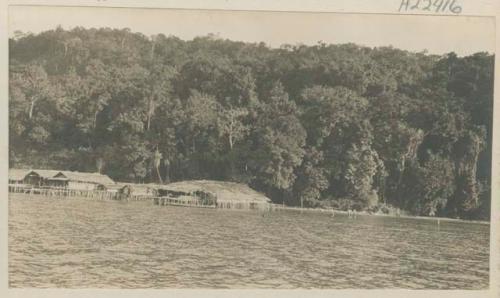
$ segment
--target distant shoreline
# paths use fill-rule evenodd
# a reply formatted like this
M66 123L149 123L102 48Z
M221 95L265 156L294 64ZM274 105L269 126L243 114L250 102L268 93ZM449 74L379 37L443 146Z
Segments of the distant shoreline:
M414 219L439 221L450 222L459 222L477 224L489 225L492 223L490 221L470 220L449 218L445 217L436 217L416 216L404 215L398 216L389 214L375 213L369 213L365 211L360 211L356 213L356 215L367 216L389 217L398 218ZM302 211L309 212L324 213L331 214L332 209L313 208L304 208L287 206L283 206L279 204L271 204L270 211L276 211L274 212L285 211L293 211L298 212ZM333 209L334 214L342 214L346 215L349 213L346 211ZM97 200L81 196L77 196L72 199L77 198L87 200ZM11 198L13 194L16 196L23 195L21 194L9 193L9 198ZM44 195L36 194L33 196L42 196ZM111 202L112 200L102 200Z
M473 220L459 219L443 217L436 217L418 216L404 215L398 216L389 214L375 213L369 213L365 211L360 211L355 214L365 216L374 216L387 217L400 218L415 219L428 220L452 222L459 222L479 224L490 225L491 223L490 221L478 220ZM304 208L287 206L283 207L281 205L277 205L280 206L276 208L276 211L284 210L299 211L314 212L327 213L331 213L332 209L312 208ZM341 210L333 209L335 214L348 214L348 212Z

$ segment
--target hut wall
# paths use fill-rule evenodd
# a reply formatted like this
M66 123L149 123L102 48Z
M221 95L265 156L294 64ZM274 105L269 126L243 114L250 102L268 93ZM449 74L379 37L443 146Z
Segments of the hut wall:
M8 183L11 184L16 185L20 184L24 184L24 180L23 179L19 180L15 179L9 179Z
M62 180L56 179L58 180L47 179L45 183L44 182L44 186L51 187L61 188L65 188L68 187L68 181Z
M43 178L35 174L28 174L24 179L24 183L31 186L38 187L43 185Z
M76 181L68 181L68 186L67 184L68 189L77 190L95 190L97 187L97 185L93 183L82 182Z
M137 196L153 196L154 194L153 192L149 190L139 189L133 189L132 191L132 195Z

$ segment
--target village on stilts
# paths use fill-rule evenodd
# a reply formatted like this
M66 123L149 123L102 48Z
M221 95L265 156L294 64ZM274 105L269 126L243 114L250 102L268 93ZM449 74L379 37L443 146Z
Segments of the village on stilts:
M17 193L32 196L39 196L65 198L77 197L99 200L150 201L155 205L163 206L167 205L176 206L207 208L240 209L252 209L269 210L274 208L269 198L244 184L231 182L200 180L177 182L163 185L150 183L146 184L115 182L109 176L99 173L93 173L58 170L32 169L9 169L9 193Z

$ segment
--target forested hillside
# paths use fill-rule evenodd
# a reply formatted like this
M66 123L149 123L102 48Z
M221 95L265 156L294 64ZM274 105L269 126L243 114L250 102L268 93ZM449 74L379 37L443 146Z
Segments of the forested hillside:
M414 53L391 48L369 48L351 44L284 45L278 49L259 44L236 42L209 36L188 41L162 35L150 37L127 30L77 28L69 31L59 28L36 35L18 33L10 41L10 93L9 98L10 166L47 168L103 172L118 180L162 183L190 179L210 179L244 182L269 195L275 202L293 205L350 207L368 209L383 205L391 205L419 215L435 215L465 218L489 218L494 55L483 53L461 58L452 53L442 56Z

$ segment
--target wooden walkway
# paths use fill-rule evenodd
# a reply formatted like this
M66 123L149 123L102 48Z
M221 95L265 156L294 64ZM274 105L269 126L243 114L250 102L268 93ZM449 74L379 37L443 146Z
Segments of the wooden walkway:
M252 202L243 202L239 200L232 200L216 201L208 203L202 200L195 196L190 197L186 196L178 197L164 196L159 197L154 197L153 201L155 205L164 206L179 206L188 207L207 208L230 209L250 210L252 209L267 210L271 210L271 204L266 203Z
M166 197L155 197L154 196L153 201L155 205L164 206L170 205L171 206L193 207L202 208L216 208L216 206L212 204L203 204L199 199L194 197L192 199L178 198L170 197L164 196Z
M13 185L9 185L9 193L16 193L25 194L29 196L40 196L62 198L69 198L73 197L84 198L95 200L121 200L134 201L151 200L153 197L143 196L139 196L121 197L117 192L111 192L103 190L77 190L64 188L44 187L37 187Z
M165 206L180 206L185 207L208 208L248 210L256 209L259 210L275 210L273 204L257 202L246 202L239 200L225 200L221 201L213 200L204 200L195 195L191 196L182 196L178 197L168 196L155 197L149 196L125 196L119 193L102 190L76 190L64 188L44 187L34 187L26 185L21 185L9 184L9 193L15 193L24 194L30 197L50 197L63 199L68 198L83 198L91 200L111 200L134 201L145 201L152 200L154 205Z

